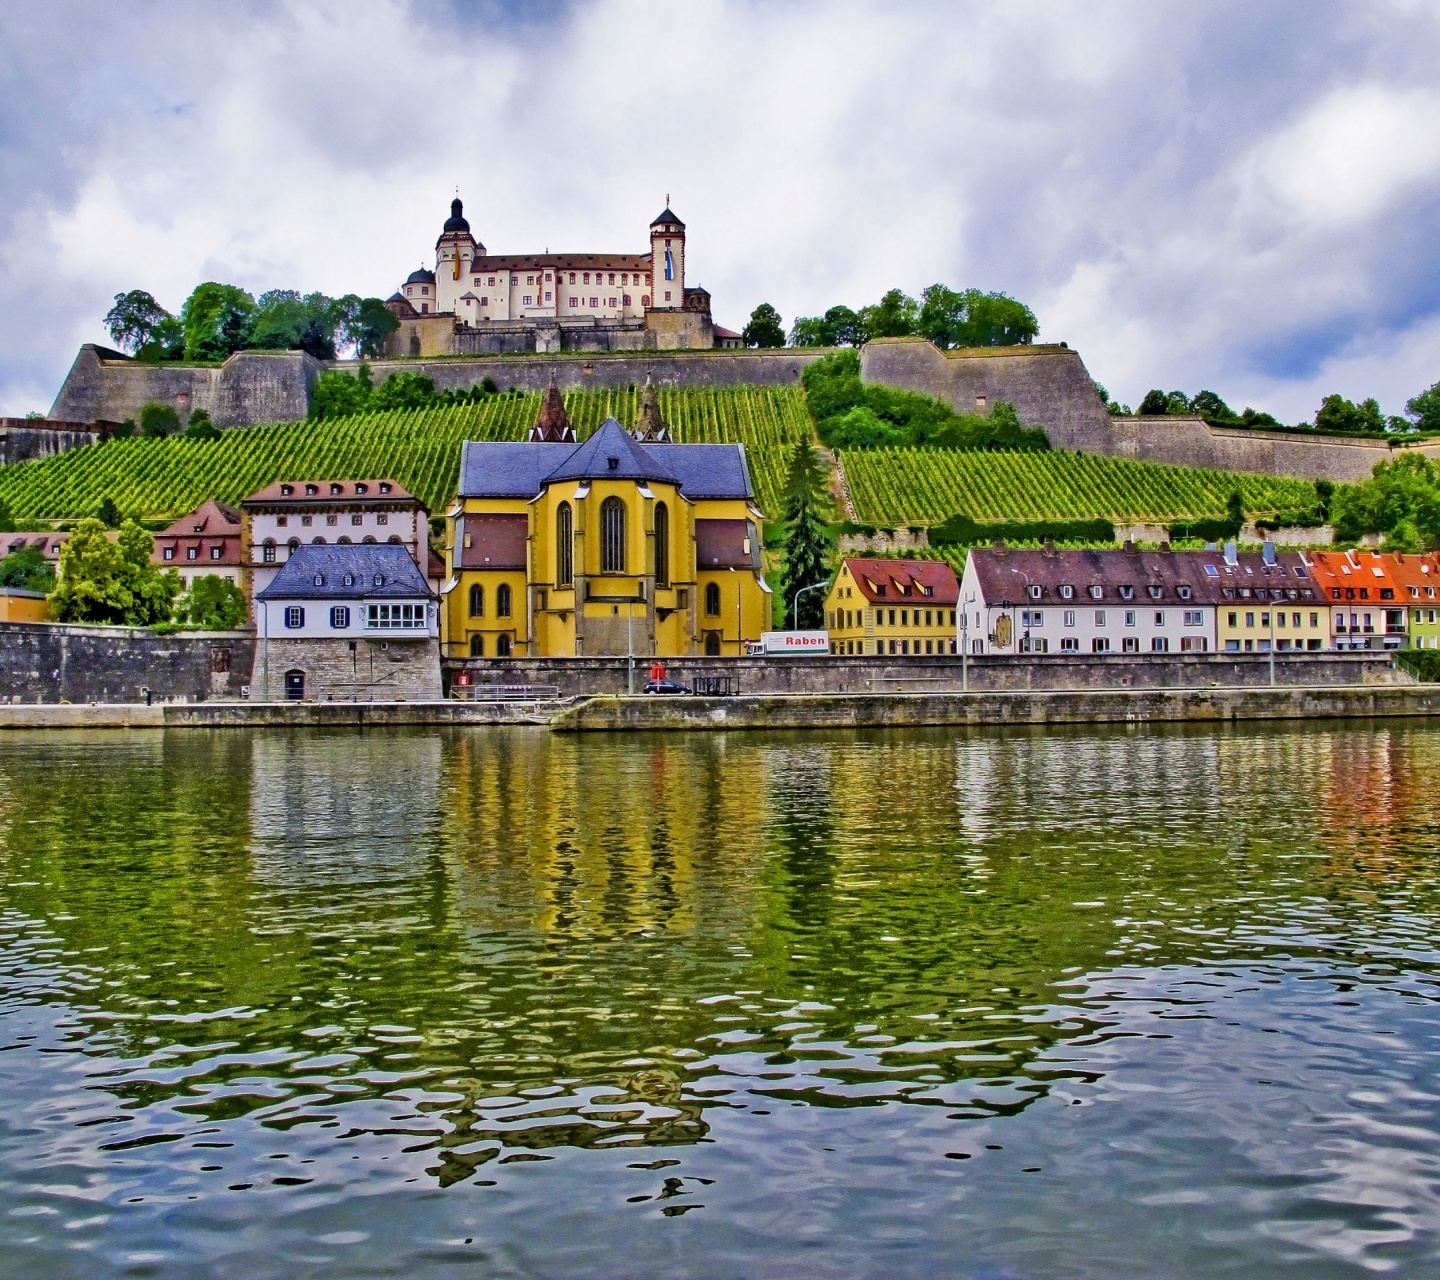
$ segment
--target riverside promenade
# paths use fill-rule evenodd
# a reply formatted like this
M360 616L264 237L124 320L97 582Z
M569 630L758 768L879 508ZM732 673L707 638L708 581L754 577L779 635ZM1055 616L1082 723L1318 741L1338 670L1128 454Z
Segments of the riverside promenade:
M1240 687L1153 689L741 695L726 697L596 695L539 702L220 702L154 704L0 705L0 730L190 728L394 728L412 726L537 726L556 732L632 732L778 729L782 730L958 726L1249 721L1433 716L1440 713L1440 684L1392 684L1381 685Z

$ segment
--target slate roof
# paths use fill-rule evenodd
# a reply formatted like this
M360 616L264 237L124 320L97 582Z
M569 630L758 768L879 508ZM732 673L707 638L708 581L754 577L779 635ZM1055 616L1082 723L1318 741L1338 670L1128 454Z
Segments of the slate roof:
M547 482L590 479L652 480L675 483L679 480L663 462L655 457L656 450L639 445L614 418L607 418L598 430L579 446L546 477Z
M753 499L754 492L742 444L639 444L611 418L585 444L488 442L466 442L462 449L459 496L463 498L534 498L550 480L585 478L586 473L599 477L661 480L677 484L688 499ZM610 472L608 457L621 458L621 468ZM603 434L605 441L590 448Z
M255 597L261 600L349 600L399 598L433 598L433 593L406 548L395 544L303 544L295 549L269 585ZM348 574L352 581L348 586L344 580ZM377 575L381 580L380 586L374 585Z
M654 265L650 254L605 254L542 253L538 254L514 254L478 255L471 260L469 271L474 274L535 269L609 270L650 273Z
M463 203L458 197L451 202L451 217L444 222L443 233L460 232L470 232L470 225L463 215Z
M421 267L407 277L406 283L424 283L433 284L436 278L434 272L422 267Z
M349 505L357 503L373 503L385 505L419 503L417 499L398 483L389 479L362 479L357 481L310 480L276 481L242 500L242 506L280 504L325 505L335 502L343 502ZM314 486L318 491L312 495L306 493L307 486ZM291 493L283 492L288 487Z
M651 224L652 227L663 223L672 223L678 225L683 228L685 225L672 211L667 205L664 211L653 220Z

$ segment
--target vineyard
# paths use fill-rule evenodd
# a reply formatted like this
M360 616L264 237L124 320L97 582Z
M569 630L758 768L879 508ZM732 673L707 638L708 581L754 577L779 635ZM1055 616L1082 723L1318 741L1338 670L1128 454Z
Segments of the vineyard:
M431 512L441 512L455 493L461 443L466 440L522 440L538 414L542 397L537 394L495 397L480 404L360 415L320 422L287 423L226 431L219 440L122 439L0 469L0 498L22 522L63 519L93 514L107 495L126 513L149 519L179 516L209 497L232 503L279 479L393 478L422 499ZM659 389L660 408L677 442L743 442L762 506L769 513L778 512L788 450L812 431L799 389L754 388ZM565 395L566 407L582 440L611 415L627 426L638 418L639 391L578 391Z
M971 452L910 448L844 451L841 460L859 521L882 526L935 523L957 512L979 521L1106 518L1114 520L1168 521L1178 517L1223 516L1229 494L1239 488L1246 511L1261 513L1311 507L1317 499L1313 484L1305 480L1165 465L1070 452Z

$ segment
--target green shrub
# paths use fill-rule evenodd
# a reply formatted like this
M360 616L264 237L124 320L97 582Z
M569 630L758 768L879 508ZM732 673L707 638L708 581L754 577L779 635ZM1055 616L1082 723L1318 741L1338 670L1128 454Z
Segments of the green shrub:
M242 625L246 616L246 605L243 593L227 579L218 575L201 575L193 581L189 590L176 604L175 622L206 630L230 630Z
M1114 543L1116 535L1113 523L1107 519L978 522L965 515L956 514L929 529L929 541L932 546L982 546L1001 540L1011 543L1052 541L1058 543Z
M1440 650L1428 649L1403 649L1396 652L1398 666L1414 675L1420 682L1429 683L1440 681Z
M150 401L142 407L139 417L139 424L142 435L151 438L163 437L173 435L179 430L180 422L178 413L173 406L157 401Z

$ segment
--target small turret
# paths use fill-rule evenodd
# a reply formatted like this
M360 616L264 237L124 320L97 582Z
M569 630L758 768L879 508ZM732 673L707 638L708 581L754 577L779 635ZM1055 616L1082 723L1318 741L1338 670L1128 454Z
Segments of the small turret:
M552 372L539 415L528 436L529 442L564 443L576 443L576 437L556 382L555 376Z
M663 421L658 404L658 395L649 374L642 389L641 404L636 429L632 434L637 441L643 443L671 443L671 438L667 424Z

